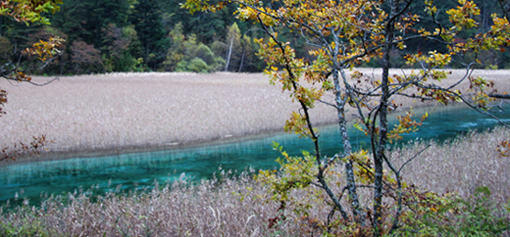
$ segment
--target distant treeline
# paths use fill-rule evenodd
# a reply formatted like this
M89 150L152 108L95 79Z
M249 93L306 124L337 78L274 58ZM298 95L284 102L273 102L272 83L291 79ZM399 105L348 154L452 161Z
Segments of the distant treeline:
M59 36L67 40L60 49L62 53L43 69L37 69L36 73L52 75L139 71L183 71L204 72L221 71L244 72L258 72L263 70L265 63L257 57L258 46L253 40L265 36L258 25L240 21L233 16L236 9L230 5L217 12L199 12L192 15L180 7L181 0L65 0L60 11L50 17L51 25L33 25L29 27L24 23L16 22L0 16L0 64L8 58L15 57L14 51L27 47L40 39L46 39L52 36ZM479 52L476 56L480 59L482 68L510 68L510 52L502 50ZM433 41L420 39L409 43L404 51L395 50L393 63L392 67L409 67L418 65L406 65L403 57L406 52L428 51L435 46ZM468 34L474 34L485 31L492 25L488 12L501 12L497 1L475 0L480 9L483 24ZM298 45L296 54L303 57L310 57L307 52L312 46L303 41L303 37L294 37L301 32L288 32L281 36L292 44ZM463 62L473 58L474 54L465 54L454 59L453 67L463 67ZM423 19L416 28L436 28L437 24L429 19ZM448 9L456 5L456 1L450 0L437 3L439 10ZM445 26L449 26L448 17L442 10L437 20ZM418 1L411 7L417 11L423 11L425 3ZM373 60L363 66L378 66L378 60Z

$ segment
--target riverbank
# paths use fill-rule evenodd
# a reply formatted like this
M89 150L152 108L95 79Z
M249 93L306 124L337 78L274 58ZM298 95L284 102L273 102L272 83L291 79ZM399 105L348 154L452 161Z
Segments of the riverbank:
M33 136L44 135L53 142L46 145L47 151L29 158L37 160L75 156L143 151L148 150L181 148L205 143L227 141L244 137L282 131L285 120L290 112L298 108L297 104L293 104L287 94L282 93L279 87L270 85L268 79L261 74L235 74L227 73L205 74L163 73L121 74L65 77L44 87L37 87L27 84L11 84L1 80L0 88L8 90L9 102L5 107L6 115L0 120L1 146L6 147L20 141L29 141ZM316 118L318 123L326 123L334 118L333 114L325 111L327 106L321 105L316 109L321 111ZM52 79L38 77L33 79L40 82Z
M205 180L195 186L181 179L164 187L132 193L118 194L119 190L94 198L89 195L92 191L83 190L82 194L74 192L61 196L53 196L46 201L41 208L24 207L11 212L0 209L0 223L4 223L4 231L21 230L44 236L169 236L301 236L305 233L322 233L313 223L326 222L330 208L319 198L307 199L312 211L304 218L303 213L291 211L301 206L288 205L285 212L286 218L272 224L270 220L283 215L278 202L271 199L272 195L266 186L253 180L251 175L230 176L228 172L220 171L217 179ZM417 142L403 148L392 151L388 156L398 167L423 150L419 157L407 164L403 170L403 178L408 185L415 184L419 191L434 191L439 193L454 192L467 201L477 200L473 195L477 187L486 186L493 192L489 199L492 205L483 204L487 214L508 218L504 206L510 198L510 164L507 157L502 157L496 149L501 141L508 140L510 136L510 130L499 128L491 132L472 133L457 138L452 141L438 143L433 141ZM451 227L461 223L460 216L471 213L455 212L455 218L439 219L440 224L447 224ZM330 175L331 181L340 187L344 185L343 175ZM468 216L465 220L486 221L478 216ZM369 190L360 191L360 195L370 195ZM337 211L333 219L341 219ZM344 169L338 166L335 172L340 172ZM298 197L309 198L307 194ZM509 236L508 230L503 236Z
M38 87L27 84L10 83L4 80L0 81L0 87L8 92L9 101L5 107L6 114L0 120L0 146L5 147L12 147L14 143L21 141L26 143L34 136L44 135L53 142L46 145L46 150L38 155L20 158L19 161L57 159L178 148L201 145L212 142L220 143L248 137L281 132L290 112L299 108L298 104L292 102L287 93L282 93L280 86L271 86L267 77L261 74L244 74L226 73L204 74L170 73L119 73L117 74L63 77L45 87ZM329 124L337 122L335 109L319 103L311 112L315 124ZM500 92L509 91L510 83L506 78L510 71L506 70L497 70L489 71L479 70L474 73L494 80ZM402 108L424 106L421 102L410 99L401 99ZM364 74L377 78L380 73L377 69L362 69ZM451 77L458 78L465 74L464 70L452 70ZM48 77L35 77L33 81L42 82L52 79ZM393 70L392 74L409 73L409 70ZM464 90L469 86L465 80L461 86ZM334 97L327 95L324 100L331 101Z

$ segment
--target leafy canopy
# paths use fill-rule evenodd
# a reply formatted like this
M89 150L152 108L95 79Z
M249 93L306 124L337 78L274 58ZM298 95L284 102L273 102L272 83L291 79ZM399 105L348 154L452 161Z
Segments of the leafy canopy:
M11 1L4 1L0 2L0 15L10 17L15 20L19 22L25 22L26 24L39 22L45 24L50 24L49 19L43 15L46 13L54 13L60 10L60 6L59 5L63 4L62 0L13 0Z

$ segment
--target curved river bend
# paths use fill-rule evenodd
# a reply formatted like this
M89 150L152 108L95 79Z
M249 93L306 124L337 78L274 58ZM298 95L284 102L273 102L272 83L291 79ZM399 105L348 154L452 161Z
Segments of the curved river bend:
M257 169L272 169L278 166L274 160L280 155L270 147L273 141L280 143L289 154L296 155L302 150L312 150L311 142L307 139L299 139L295 134L279 134L253 140L194 148L126 154L91 158L77 158L62 160L36 162L0 167L0 206L8 202L17 203L27 198L31 204L37 204L40 200L41 193L50 194L64 194L79 189L86 190L95 185L95 192L102 193L118 188L122 190L129 190L152 186L156 180L161 183L174 180L183 175L193 179L210 178L221 167L225 170L235 170L242 171L249 167ZM492 128L497 125L497 121L470 109L460 108L441 108L432 113L417 133L404 135L404 142L416 139L436 139L443 140L470 130ZM333 155L339 151L340 147L337 126L330 126L320 129L322 151L324 155ZM350 135L354 148L362 146L369 141L359 132L355 132ZM510 107L503 110L496 111L497 116L507 123L510 123ZM420 112L416 111L416 116L421 116Z

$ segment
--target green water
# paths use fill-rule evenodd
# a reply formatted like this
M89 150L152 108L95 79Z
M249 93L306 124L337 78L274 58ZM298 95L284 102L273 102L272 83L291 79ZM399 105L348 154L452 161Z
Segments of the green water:
M31 204L37 204L41 199L41 195L64 194L78 190L87 190L95 186L94 192L101 193L116 189L129 190L153 186L155 181L162 183L174 180L182 176L192 179L210 178L218 169L243 171L250 167L257 169L272 169L278 167L274 160L280 155L270 147L274 141L280 143L291 154L299 154L301 150L313 150L310 141L291 134L277 134L270 136L233 143L206 146L194 148L127 154L90 158L77 158L62 160L37 162L0 167L0 206L8 201L12 203L19 203L25 199ZM434 139L443 140L471 130L492 128L497 125L496 121L469 109L457 108L453 109L437 109L424 124L417 133L405 135L404 142L417 139ZM337 125L321 128L321 143L323 155L332 155L340 151L341 147L337 130ZM368 143L366 137L359 132L350 134L354 149ZM497 117L510 124L510 108L506 108L504 112L496 110ZM417 111L418 116L422 115Z

